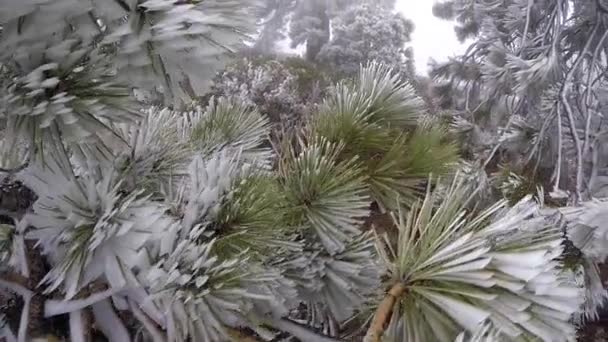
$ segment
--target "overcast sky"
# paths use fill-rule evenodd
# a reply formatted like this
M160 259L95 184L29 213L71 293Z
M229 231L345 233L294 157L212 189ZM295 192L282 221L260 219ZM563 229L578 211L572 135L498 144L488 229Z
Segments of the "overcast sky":
M415 28L412 39L412 44L414 51L417 72L423 74L427 74L427 63L429 58L433 58L438 61L445 61L449 57L464 52L466 46L459 43L453 30L453 24L449 22L434 17L432 13L432 7L435 0L397 0L397 9L403 13L406 17L414 22Z

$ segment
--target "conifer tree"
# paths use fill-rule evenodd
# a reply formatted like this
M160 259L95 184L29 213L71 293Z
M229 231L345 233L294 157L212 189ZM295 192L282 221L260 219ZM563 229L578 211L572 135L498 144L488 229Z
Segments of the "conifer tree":
M332 37L322 48L316 59L322 65L326 65L337 72L347 75L356 75L360 65L373 60L392 66L393 68L406 74L413 69L413 58L411 54L411 48L406 48L413 30L413 23L399 14L392 13L393 8L373 3L364 2L341 12L332 22ZM415 77L413 73L407 76Z
M583 288L571 280L561 261L564 239L560 225L542 214L539 204L527 197L510 208L505 200L481 210L474 205L476 191L452 171L459 154L444 127L428 116L411 86L379 62L363 65L355 78L336 83L305 125L282 140L280 150L269 145L270 121L253 106L233 97L212 97L208 104L192 103L190 96L200 96L218 59L239 46L250 32L247 0L10 1L0 6L2 85L2 224L0 228L0 294L13 304L0 302L0 334L8 341L30 341L48 334L78 342L90 340L93 333L108 341L268 341L294 337L302 341L364 340L369 341L442 341L486 339L564 341L574 338L571 315L579 309ZM165 105L150 106L138 101L135 95L145 89L157 89Z
M517 0L498 2L449 0L435 4L434 13L441 18L456 20L455 34L462 40L469 40L470 46L465 54L436 66L433 72L442 104L453 111L453 127L464 139L471 170L493 194L515 201L536 192L539 187L546 189L544 200L564 216L568 236L574 246L569 263L572 268L584 268L583 272L576 271L587 285L586 302L582 320L595 319L608 294L602 283L598 265L606 262L604 230L599 220L605 215L606 140L604 136L607 53L606 47L608 8L604 1L565 1Z

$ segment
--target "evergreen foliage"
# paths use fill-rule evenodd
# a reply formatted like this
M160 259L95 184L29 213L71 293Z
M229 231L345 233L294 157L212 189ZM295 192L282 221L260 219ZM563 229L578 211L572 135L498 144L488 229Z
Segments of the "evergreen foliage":
M410 36L413 29L413 23L399 14L392 14L392 7L387 7L373 3L362 3L340 13L332 22L332 38L324 45L316 58L321 64L330 66L334 70L346 75L355 75L359 69L359 65L374 60L401 70L405 74L413 70L413 66L407 66L413 62L412 50L405 47L410 40ZM413 72L409 77L414 77Z
M489 181L493 190L486 194L486 202L498 197L516 198L537 193L539 188L547 189L537 195L549 206L558 208L558 215L564 215L564 225L572 245L569 255L569 265L573 270L575 280L586 285L586 302L581 314L583 322L598 319L598 310L605 304L606 292L599 265L605 262L602 230L596 220L603 215L605 159L604 152L605 141L603 133L606 56L606 5L601 1L536 1L520 0L497 2L449 0L435 4L434 12L437 17L456 20L455 32L459 38L471 42L466 53L434 67L435 92L441 105L451 111L452 128L460 134L472 166Z
M90 340L93 334L110 341L273 341L296 338L301 341L393 341L572 340L579 311L592 310L602 294L588 278L596 275L588 270L602 254L591 246L586 267L570 267L564 226L585 228L568 229L569 238L579 244L585 231L594 231L600 244L604 236L597 224L603 205L595 203L581 216L575 208L560 210L563 217L543 207L544 196L524 196L511 207L508 201L480 202L482 190L468 175L455 172L459 165L458 148L440 119L429 114L413 86L391 65L373 61L360 66L355 76L325 88L331 76L314 77L314 67L296 60L255 62L248 60L219 74L210 94L204 92L215 71L253 32L253 2L246 0L49 1L29 0L0 4L2 86L1 123L0 262L0 337L12 342L32 341L45 336L77 342ZM292 28L296 44L307 42L309 55L318 56L332 14L328 1L298 2ZM142 91L153 96L153 105L139 101ZM289 129L276 135L276 126L290 120ZM275 101L285 106L272 110Z
M272 135L279 138L299 127L310 118L322 101L334 77L325 69L317 65L296 57L283 58L263 57L246 57L229 65L215 77L209 95L220 97L232 97L249 106L255 106L259 112L268 118L273 126Z

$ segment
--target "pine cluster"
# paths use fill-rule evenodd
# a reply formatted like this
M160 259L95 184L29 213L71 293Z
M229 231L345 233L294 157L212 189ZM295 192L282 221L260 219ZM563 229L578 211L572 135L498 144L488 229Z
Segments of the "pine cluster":
M13 0L0 5L1 125L0 338L21 342L50 337L78 342L96 339L112 341L370 341L567 341L575 339L577 314L594 306L590 268L569 266L566 227L577 227L570 239L592 232L599 236L583 252L601 259L603 235L592 225L601 221L603 201L547 211L542 191L489 202L475 175L479 170L462 164L454 135L438 116L430 114L411 83L391 65L371 61L361 66L354 77L337 81L305 112L303 97L282 99L302 113L282 136L275 133L277 119L261 105L295 92L297 78L276 79L273 72L289 76L288 69L245 66L254 81L228 83L214 96L205 96L213 77L229 55L243 46L254 32L253 0L113 0ZM501 190L506 194L524 180L513 175ZM277 89L261 92L256 87L278 84Z

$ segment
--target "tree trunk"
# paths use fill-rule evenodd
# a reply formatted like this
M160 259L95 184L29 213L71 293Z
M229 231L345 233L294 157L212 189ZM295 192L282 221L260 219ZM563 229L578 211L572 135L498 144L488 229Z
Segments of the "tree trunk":
M314 62L322 47L329 41L330 35L330 20L328 12L328 7L326 2L323 2L319 4L319 6L314 8L312 15L320 20L320 26L315 29L323 33L319 34L310 34L307 40L306 45L306 52L305 57L307 61Z

